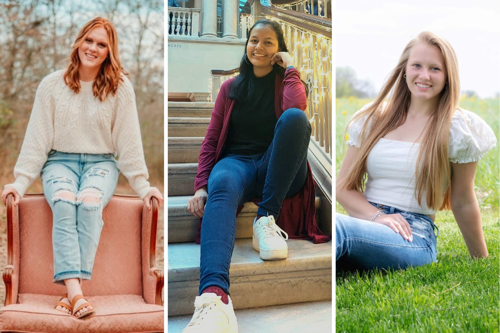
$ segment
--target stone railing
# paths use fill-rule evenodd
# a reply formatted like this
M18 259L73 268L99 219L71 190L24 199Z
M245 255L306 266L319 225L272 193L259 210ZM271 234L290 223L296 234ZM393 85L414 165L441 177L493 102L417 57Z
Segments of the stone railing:
M200 29L200 15L201 9L197 8L190 8L168 7L168 32L169 36L189 36L198 37Z
M239 72L239 67L231 70L211 70L211 78L209 81L209 88L208 90L210 94L210 101L215 102L221 86L226 80L231 78L237 76Z

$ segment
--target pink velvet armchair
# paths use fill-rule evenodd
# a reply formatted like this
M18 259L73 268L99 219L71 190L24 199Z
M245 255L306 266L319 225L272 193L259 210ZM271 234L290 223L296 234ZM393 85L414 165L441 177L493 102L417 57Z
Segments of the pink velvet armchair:
M135 197L115 195L103 211L104 225L95 261L92 280L83 282L82 290L96 310L95 315L81 320L53 309L56 303L65 291L64 287L53 283L52 226L52 213L43 195L25 195L17 207L13 207L13 197L9 196L7 206L7 224L8 260L3 275L6 291L5 306L0 309L0 332L83 332L87 333L100 332L164 332L164 309L161 295L164 283L163 272L155 267L156 255L156 235L158 215L158 203L154 199L151 211L143 205L143 201Z

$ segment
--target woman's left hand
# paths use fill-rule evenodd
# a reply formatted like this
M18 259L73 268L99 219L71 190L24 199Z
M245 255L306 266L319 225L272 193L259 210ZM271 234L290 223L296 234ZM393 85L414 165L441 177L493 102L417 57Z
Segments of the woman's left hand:
M271 65L273 65L276 63L285 69L290 66L295 66L293 58L288 52L277 52L272 56L271 61Z
M158 208L160 207L163 201L163 197L161 193L158 189L154 187L148 193L143 199L144 202L149 211L150 210L151 210L152 205L151 204L151 200L152 198L156 198L158 200L158 204L159 204Z

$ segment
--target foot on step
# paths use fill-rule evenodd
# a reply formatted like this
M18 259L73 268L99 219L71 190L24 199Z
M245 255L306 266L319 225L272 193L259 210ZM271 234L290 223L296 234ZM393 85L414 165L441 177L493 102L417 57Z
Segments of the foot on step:
M191 320L187 326L183 331L183 333L238 333L238 329L237 322L232 303L230 298L228 295L228 304L224 304L221 300L221 296L218 296L214 293L205 293L195 298L195 311Z
M260 252L261 259L266 260L273 260L286 259L288 254L288 248L286 242L288 238L288 234L277 225L273 216L269 215L270 216L263 216L259 218L255 218L253 226L253 238L252 242L254 250Z

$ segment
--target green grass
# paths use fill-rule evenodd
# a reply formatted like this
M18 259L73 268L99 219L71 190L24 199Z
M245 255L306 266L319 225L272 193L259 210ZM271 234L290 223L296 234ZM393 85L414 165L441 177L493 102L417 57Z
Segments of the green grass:
M489 153L479 163L475 183L482 214L483 229L489 253L488 259L475 260L471 259L462 236L451 212L438 212L436 222L440 230L438 241L438 262L426 266L386 272L377 270L361 273L338 272L336 282L336 332L499 332L499 282L500 278L499 249L500 224L499 213L499 146ZM337 100L337 125L336 129L337 173L345 153L344 136L345 127L354 112L370 101L351 98ZM461 107L479 114L493 129L498 136L499 130L499 106L497 100L479 100L475 98L461 99ZM345 214L341 206L337 204L337 212Z
M336 280L336 332L499 332L499 322L499 221L497 212L490 211L483 213L483 226L489 255L487 259L474 260L470 258L465 244L451 212L439 214L436 223L440 230L438 241L438 263L404 270L384 272L379 270L361 273L338 273Z

